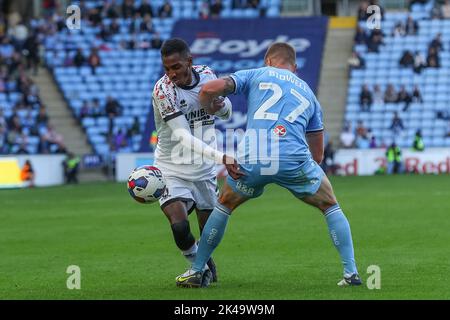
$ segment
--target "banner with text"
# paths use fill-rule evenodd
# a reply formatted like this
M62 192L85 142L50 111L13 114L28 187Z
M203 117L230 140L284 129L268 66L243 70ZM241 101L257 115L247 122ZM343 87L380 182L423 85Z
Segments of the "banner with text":
M372 175L382 166L386 167L387 163L384 149L362 150L354 149L341 149L336 152L334 162L337 167L336 175ZM413 172L423 174L450 174L450 148L431 148L422 152L418 152L407 149L402 149L402 167L405 172Z

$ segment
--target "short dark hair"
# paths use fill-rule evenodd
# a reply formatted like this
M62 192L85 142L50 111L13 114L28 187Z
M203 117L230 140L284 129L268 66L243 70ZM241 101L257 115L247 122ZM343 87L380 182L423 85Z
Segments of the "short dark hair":
M164 41L164 42L161 48L161 54L163 57L178 53L183 56L187 56L186 57L190 55L190 50L188 44L183 40L179 38L175 38Z
M272 44L268 49L265 55L264 59L271 58L276 58L288 63L295 65L296 61L296 52L295 50L290 44L282 42L279 42Z

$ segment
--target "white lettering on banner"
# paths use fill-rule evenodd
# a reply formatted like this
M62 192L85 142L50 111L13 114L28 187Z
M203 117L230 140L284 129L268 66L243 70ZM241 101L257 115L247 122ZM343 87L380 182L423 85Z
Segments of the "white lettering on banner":
M207 55L218 51L220 53L230 55L239 54L240 57L247 58L254 57L264 52L273 42L286 42L293 46L297 52L303 52L311 46L311 42L307 39L303 38L297 38L289 39L289 36L285 35L280 35L274 39L266 39L259 43L256 39L243 40L235 39L223 41L219 38L205 38L195 39L191 46L191 53L198 55Z
M385 155L385 149L373 149L369 150L349 149L344 150L340 150L336 153L335 160L338 175L373 175L377 169L382 166L386 167L387 163ZM403 158L402 156L403 169L407 172L412 172L422 174L450 174L450 148L429 148L422 152L416 152L406 149L402 150Z

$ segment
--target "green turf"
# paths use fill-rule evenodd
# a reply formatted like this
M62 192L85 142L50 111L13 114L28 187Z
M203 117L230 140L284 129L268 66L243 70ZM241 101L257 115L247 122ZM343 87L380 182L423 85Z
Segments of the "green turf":
M370 275L366 273L368 265L378 265L381 269L381 290L369 290L365 285L357 288L339 288L335 285L342 273L339 258L328 236L326 224L320 213L298 201L288 192L276 186L269 187L263 196L240 207L230 220L224 239L214 255L219 269L220 282L207 289L197 290L176 288L174 280L175 276L185 271L187 264L175 246L168 223L157 205L141 205L131 200L123 184L93 184L23 190L0 190L0 299L450 299L450 179L448 175L437 176L361 177L337 177L332 180L337 197L351 224L358 266L364 281ZM66 285L67 275L66 270L69 265L78 265L81 269L81 290L67 290Z

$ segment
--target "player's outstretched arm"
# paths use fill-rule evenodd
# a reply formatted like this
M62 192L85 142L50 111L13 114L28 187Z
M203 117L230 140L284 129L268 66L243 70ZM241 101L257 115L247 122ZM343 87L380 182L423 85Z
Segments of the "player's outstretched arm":
M227 96L235 91L235 83L231 77L225 77L210 81L203 85L202 89L200 90L199 97L200 104L205 107L205 110L210 114L215 114L221 108L217 106L219 105L213 103L215 99L221 96Z
M216 163L222 164L225 162L224 157L224 153L216 149L211 147L203 141L197 137L193 136L190 130L188 122L184 116L178 116L171 119L166 122L171 129L173 133L173 138L180 142L181 145L193 151L198 154L203 155L205 158L213 160Z

